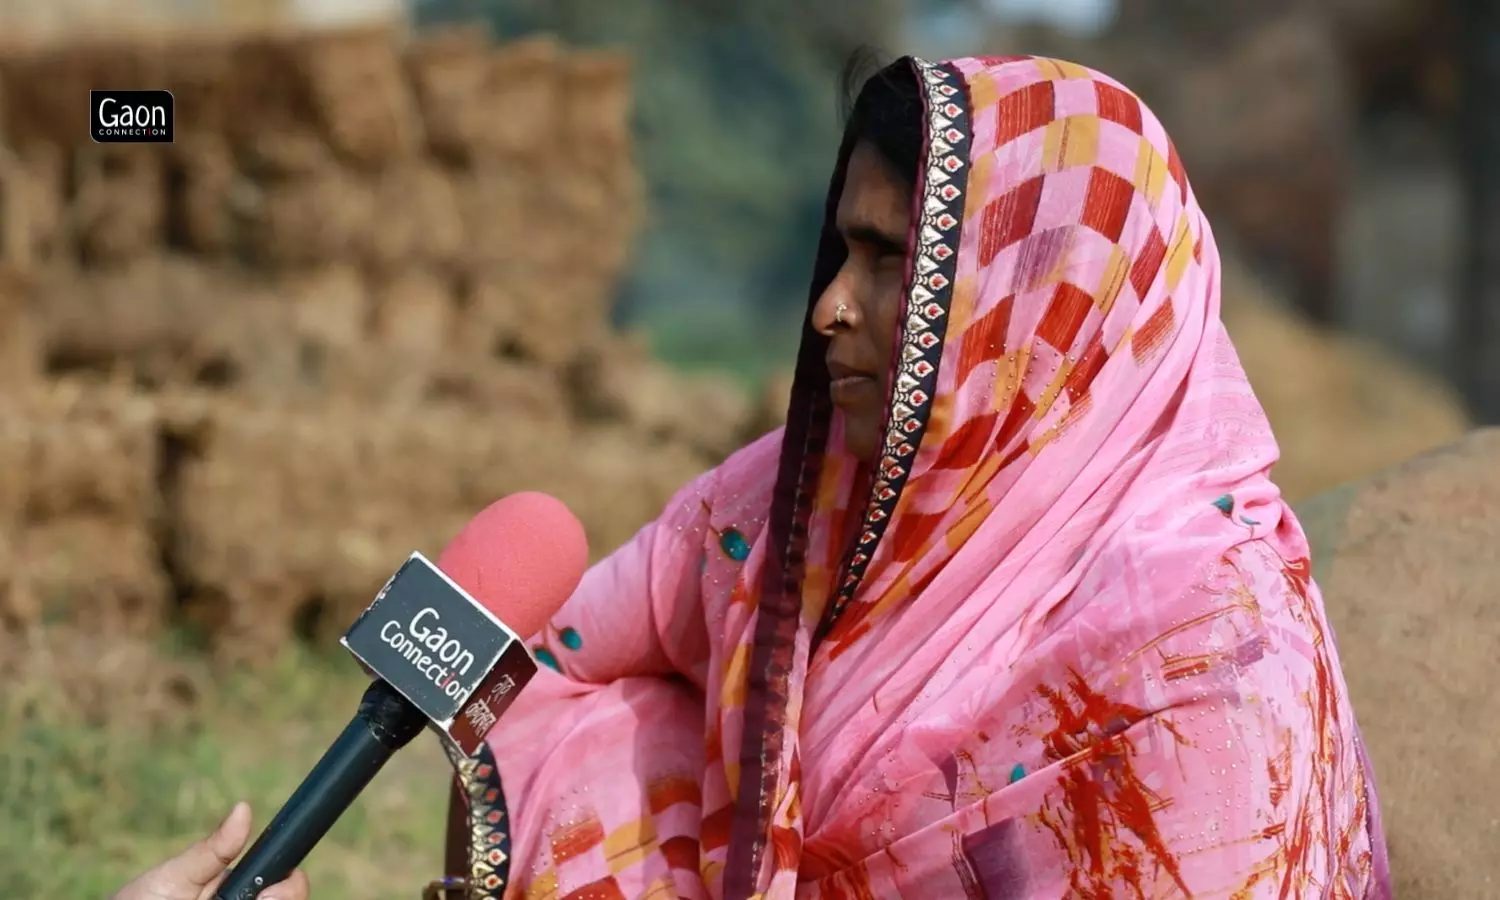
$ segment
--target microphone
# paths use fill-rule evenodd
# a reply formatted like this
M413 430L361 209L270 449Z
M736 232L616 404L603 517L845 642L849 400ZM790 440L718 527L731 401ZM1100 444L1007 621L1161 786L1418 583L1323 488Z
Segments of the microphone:
M429 725L453 753L471 756L538 668L522 640L540 631L577 587L589 559L583 526L561 502L545 494L524 491L494 502L466 525L433 564L419 553L411 554L339 642L374 676L354 717L214 894L215 900L254 900L265 888L287 878L395 753Z

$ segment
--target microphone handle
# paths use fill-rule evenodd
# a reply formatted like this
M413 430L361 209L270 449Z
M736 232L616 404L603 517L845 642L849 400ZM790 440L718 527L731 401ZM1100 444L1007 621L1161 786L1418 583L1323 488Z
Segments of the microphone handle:
M383 680L375 680L365 693L361 708L240 861L227 875L214 896L216 900L255 900L264 889L288 877L395 753L419 733L427 721L420 711Z

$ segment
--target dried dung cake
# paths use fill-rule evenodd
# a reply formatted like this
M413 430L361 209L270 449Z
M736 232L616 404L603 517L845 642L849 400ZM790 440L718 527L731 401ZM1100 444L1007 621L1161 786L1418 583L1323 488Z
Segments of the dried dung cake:
M198 624L228 655L254 657L298 634L323 634L348 622L412 548L435 552L473 513L518 489L550 490L578 511L599 554L628 538L684 482L737 446L750 410L744 398L720 384L684 388L668 371L636 356L611 327L609 309L640 219L641 182L630 153L628 65L616 54L574 51L546 38L496 45L476 32L452 31L413 41L397 28L358 28L306 34L174 35L0 48L0 269L26 275L0 293L1 466L27 476L0 481L0 615L22 631L50 615L138 630L170 619ZM70 109L98 83L174 90L177 133L173 145L94 145Z
M1376 772L1397 897L1413 900L1496 896L1500 889L1500 864L1492 851L1500 842L1500 828L1491 794L1475 787L1493 783L1500 769L1494 749L1500 742L1500 694L1493 689L1494 664L1500 657L1500 606L1495 591L1500 575L1500 429L1474 432L1457 443L1297 506L1312 542L1315 574L1322 589L1360 726ZM1441 764L1415 764L1430 758Z
M576 429L562 422L545 425L502 416L477 420L470 408L434 404L375 417L360 405L334 402L297 407L243 402L199 407L206 419L176 482L174 563L203 618L229 647L260 651L271 636L283 637L315 609L333 624L347 623L370 599L396 563L414 548L434 555L472 514L497 498L522 489L547 490L567 502L585 522L593 546L602 550L615 546L656 513L681 483L701 466L702 457L683 449L654 447L629 429Z

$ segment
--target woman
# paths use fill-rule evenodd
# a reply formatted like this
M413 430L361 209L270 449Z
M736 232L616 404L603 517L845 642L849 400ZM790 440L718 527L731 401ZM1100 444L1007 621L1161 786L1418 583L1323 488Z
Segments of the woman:
M1385 897L1389 890L1374 790L1299 526L1267 476L1278 449L1219 319L1219 257L1175 151L1153 114L1116 82L1072 63L1019 57L895 63L870 81L856 104L834 175L787 424L687 487L656 522L595 568L535 644L548 664L492 738L500 783L475 782L482 817L503 827L477 836L514 896L545 897Z

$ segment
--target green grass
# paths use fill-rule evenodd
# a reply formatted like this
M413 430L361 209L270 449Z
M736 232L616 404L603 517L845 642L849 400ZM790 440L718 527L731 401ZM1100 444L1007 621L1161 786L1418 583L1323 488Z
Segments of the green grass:
M257 832L286 799L355 710L366 679L347 661L298 649L261 672L224 677L196 702L194 710L168 726L145 727L122 716L109 725L89 725L70 717L67 706L43 690L9 690L0 705L0 877L6 897L101 898L214 827L236 799L248 799L255 808ZM448 765L434 737L424 735L395 757L304 864L319 900L411 899L440 871Z

